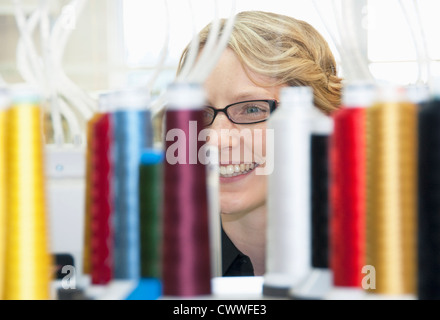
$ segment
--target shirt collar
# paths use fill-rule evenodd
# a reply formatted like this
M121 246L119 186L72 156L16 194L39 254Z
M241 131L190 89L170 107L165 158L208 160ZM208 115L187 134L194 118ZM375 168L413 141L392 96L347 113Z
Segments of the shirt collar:
M222 274L225 274L233 263L237 258L238 257L242 257L245 255L239 251L224 231L223 227L221 228L222 240Z
M222 246L222 266L223 274L225 273L234 261L241 253L235 246L230 239L226 234L224 231L223 227L221 228Z

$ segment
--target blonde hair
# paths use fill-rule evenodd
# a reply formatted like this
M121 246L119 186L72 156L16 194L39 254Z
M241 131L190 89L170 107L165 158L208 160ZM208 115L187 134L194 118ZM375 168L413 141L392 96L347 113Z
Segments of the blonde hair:
M288 16L273 13L258 11L245 11L237 14L234 27L227 46L233 50L244 67L258 74L276 79L275 85L304 86L312 86L314 93L314 102L317 107L328 114L329 114L340 106L342 79L337 76L336 62L326 40L308 23ZM199 34L199 44L202 48L206 42L211 26L207 25ZM184 65L189 46L184 51L181 57L178 69L178 73ZM226 24L224 19L222 25Z

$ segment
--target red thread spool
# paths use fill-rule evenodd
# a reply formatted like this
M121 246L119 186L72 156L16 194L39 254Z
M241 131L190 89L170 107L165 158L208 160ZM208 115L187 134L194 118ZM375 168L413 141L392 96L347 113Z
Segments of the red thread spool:
M91 257L91 278L92 284L106 284L110 282L112 278L113 265L112 260L112 229L111 225L112 203L111 190L112 192L112 171L111 152L112 140L111 117L109 114L104 114L95 124L93 130L93 136L92 173L91 210L91 237L90 241Z
M331 137L330 152L330 172L331 176L330 199L330 265L333 272L333 283L335 287L361 288L363 275L362 270L365 263L366 242L365 238L366 226L366 209L365 205L366 193L366 117L365 108L371 105L374 91L372 86L365 84L352 84L344 88L343 103L342 108L334 113L334 131Z
M206 172L206 166L199 161L198 153L204 142L198 140L198 134L203 128L203 114L204 94L201 86L186 84L175 84L169 87L169 102L166 114L166 157L164 165L164 197L162 275L163 295L168 296L188 296L207 295L211 294L211 271Z

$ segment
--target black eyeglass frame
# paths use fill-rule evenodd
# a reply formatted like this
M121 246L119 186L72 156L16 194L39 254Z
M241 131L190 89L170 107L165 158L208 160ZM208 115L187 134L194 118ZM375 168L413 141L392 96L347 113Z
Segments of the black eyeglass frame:
M221 109L217 109L211 106L207 106L203 107L206 109L206 108L210 109L214 111L214 114L211 122L204 126L210 126L214 122L216 117L219 112L223 112L229 120L230 121L235 124L245 125L248 124L255 124L267 121L269 118L266 119L253 122L236 122L230 118L230 117L227 111L229 108L239 104L253 102L266 102L269 104L270 110L270 114L277 108L278 102L277 100L273 99L260 99L256 100L249 100L237 102L229 105Z

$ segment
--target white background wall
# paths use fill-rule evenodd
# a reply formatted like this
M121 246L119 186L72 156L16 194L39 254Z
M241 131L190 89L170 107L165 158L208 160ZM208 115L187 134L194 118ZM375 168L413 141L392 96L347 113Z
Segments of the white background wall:
M156 85L156 90L160 91L173 79L176 66L182 50L190 40L194 29L199 30L214 18L214 0L168 0L168 19L164 0L89 0L83 13L78 19L75 29L68 43L64 60L64 67L68 75L83 88L90 91L103 90L148 79L158 60L159 54L164 43L166 26L169 20L169 51L166 65ZM415 82L417 78L418 68L416 60L417 56L409 27L397 0L364 0L368 3L361 14L368 13L368 18L361 22L365 27L367 40L365 53L370 61L370 69L375 77L386 80L404 84ZM282 13L309 22L327 39L338 61L341 57L315 8L312 0L237 0L237 11L250 10L262 10ZM11 0L0 0L0 75L8 82L21 81L16 69L15 51L18 35L12 9ZM434 72L439 72L440 44L436 34L440 27L440 20L436 17L440 4L439 0L418 0L423 27ZM69 0L49 0L53 20L59 15L62 7ZM232 0L221 0L219 4L219 15L227 18L231 7ZM328 14L327 19L334 24L337 20L332 17L331 0L317 0ZM39 5L40 0L22 0L29 13Z

